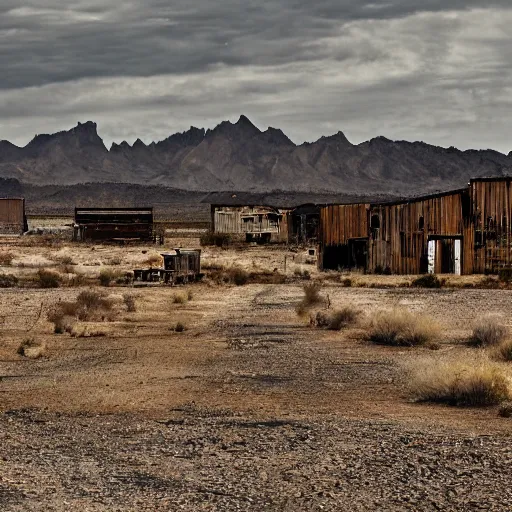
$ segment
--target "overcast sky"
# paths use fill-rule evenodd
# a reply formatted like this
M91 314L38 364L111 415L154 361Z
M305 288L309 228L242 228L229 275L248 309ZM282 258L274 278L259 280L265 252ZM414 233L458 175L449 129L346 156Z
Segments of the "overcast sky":
M98 131L109 148L112 141L159 140L193 125L209 128L226 119L234 121L243 113L262 129L271 126L280 128L297 144L342 130L353 144L380 135L393 139L420 140L439 145L466 148L492 148L508 153L512 148L512 6L509 0L261 0L252 3L240 0L0 0L0 137L24 146L36 133L45 133L72 128L79 121L97 121Z

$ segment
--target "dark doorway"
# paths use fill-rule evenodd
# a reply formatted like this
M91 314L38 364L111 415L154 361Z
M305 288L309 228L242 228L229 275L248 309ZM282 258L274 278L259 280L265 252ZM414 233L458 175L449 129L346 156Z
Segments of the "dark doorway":
M355 269L365 271L367 267L368 245L368 238L356 238L349 239L347 244L334 245L328 246L323 249L323 256L322 261L324 270L334 270Z

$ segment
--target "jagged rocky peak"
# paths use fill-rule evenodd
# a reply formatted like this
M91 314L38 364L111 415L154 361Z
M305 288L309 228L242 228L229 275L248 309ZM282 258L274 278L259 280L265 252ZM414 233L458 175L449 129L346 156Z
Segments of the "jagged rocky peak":
M110 151L115 152L119 152L127 150L130 150L131 148L130 144L126 141L122 141L122 142L118 144L114 142L112 143Z
M286 135L282 130L271 127L268 127L268 129L264 131L261 135L265 142L269 144L277 145L282 146L296 146Z
M185 146L194 146L200 144L204 138L206 132L204 128L199 128L192 126L189 130L182 132L176 133L161 141L156 143L155 146L160 149L166 149L166 148L174 145Z
M338 132L330 136L325 136L320 138L318 142L331 143L331 142L348 146L352 146L352 145L348 139L342 131L338 131Z
M137 148L142 149L146 149L147 147L144 143L140 138L137 138L137 139L134 143L132 147L135 149Z
M242 137L246 139L260 134L261 132L245 115L241 115L236 123L234 124L229 121L223 121L213 129L206 132L206 137L217 135L222 135L231 138Z

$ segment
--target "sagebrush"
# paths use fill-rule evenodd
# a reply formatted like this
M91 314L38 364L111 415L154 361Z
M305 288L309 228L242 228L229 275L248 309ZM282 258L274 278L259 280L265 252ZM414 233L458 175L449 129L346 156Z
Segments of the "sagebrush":
M439 337L440 329L437 323L429 316L410 312L406 309L397 308L387 311L379 311L373 314L370 320L368 335L369 339L375 343L386 345L399 346L411 346L424 345L433 342Z

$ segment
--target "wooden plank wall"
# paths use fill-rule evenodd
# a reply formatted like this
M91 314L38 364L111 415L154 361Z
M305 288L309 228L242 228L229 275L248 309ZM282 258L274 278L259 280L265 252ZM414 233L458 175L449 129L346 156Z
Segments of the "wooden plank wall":
M0 201L0 233L9 234L20 234L24 231L25 221L25 216L24 199L16 198L2 198Z
M347 243L350 238L359 238L368 236L368 216L369 204L355 204L351 205L328 205L320 208L320 217L319 236L320 246L335 245L343 245Z
M403 274L417 274L426 269L427 245L429 235L459 236L463 235L464 229L462 206L462 191L451 194L404 203L388 205L373 205L369 212L370 226L375 225L372 221L373 216L379 219L378 228L370 228L369 271L374 271L378 267L384 269L389 268L392 273ZM440 272L440 253L436 259L436 272ZM422 217L422 225L419 224Z
M512 188L510 178L491 181L471 181L470 189L475 230L475 236L474 245L475 249L474 268L475 273L495 272L504 267L511 266L511 257L512 227L511 222Z
M213 210L213 229L215 233L235 234L258 233L271 233L273 240L280 240L284 237L285 242L287 238L287 227L285 218L285 229L282 233L281 227L282 217L276 211L269 207L215 207ZM269 214L273 216L278 215L277 225L269 219ZM242 218L251 216L254 215L254 219L246 222ZM260 214L262 217L260 222L259 218Z

